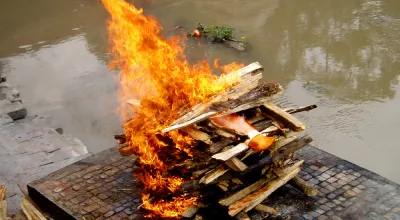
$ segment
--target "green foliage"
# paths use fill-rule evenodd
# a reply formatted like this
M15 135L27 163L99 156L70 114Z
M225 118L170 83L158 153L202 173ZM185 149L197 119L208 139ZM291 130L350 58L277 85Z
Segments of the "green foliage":
M234 39L234 37L235 29L231 26L215 26L205 27L201 24L199 23L196 28L200 31L200 33L213 42L221 42L227 39L231 39L230 40Z

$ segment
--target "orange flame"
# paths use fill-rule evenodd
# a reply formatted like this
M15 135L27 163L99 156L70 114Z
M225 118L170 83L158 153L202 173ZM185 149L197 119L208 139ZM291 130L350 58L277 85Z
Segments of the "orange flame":
M198 198L183 195L179 195L179 186L186 181L181 177L170 174L166 171L179 159L185 160L191 157L190 150L194 142L191 138L177 131L161 134L161 130L176 120L180 109L189 108L234 85L238 80L237 76L219 78L213 75L211 68L207 62L203 61L191 66L184 56L184 47L179 36L169 39L164 39L160 34L162 27L154 18L143 15L143 9L138 9L123 0L101 0L112 18L107 22L113 60L110 64L110 68L120 70L120 88L121 116L124 123L124 129L127 141L123 149L124 153L137 154L143 173L138 174L138 178L142 181L145 187L145 192L154 191L163 192L167 190L176 196L172 201L151 201L147 193L143 195L143 207L151 211L155 217L175 217L180 215L187 207L196 202ZM135 109L126 109L125 101L134 98L140 98L142 107ZM226 73L244 66L234 63L221 67L216 63L216 67ZM185 158L180 158L183 153Z

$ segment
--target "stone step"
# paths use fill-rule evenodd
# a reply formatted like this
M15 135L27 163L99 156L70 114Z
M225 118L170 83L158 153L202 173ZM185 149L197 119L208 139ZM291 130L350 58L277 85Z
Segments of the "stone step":
M27 116L27 111L24 107L21 102L18 101L14 102L10 102L9 100L5 99L1 99L1 96L0 98L0 115L7 115L14 120L21 119Z

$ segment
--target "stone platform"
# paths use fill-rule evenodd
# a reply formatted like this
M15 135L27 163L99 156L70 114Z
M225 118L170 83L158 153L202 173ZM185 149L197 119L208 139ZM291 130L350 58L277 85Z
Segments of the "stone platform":
M253 212L248 213L252 219L317 219L321 220L330 219L336 220L345 219L400 219L400 186L353 164L308 145L297 153L298 157L306 160L301 173L302 178L315 185L321 191L318 196L311 198L307 197L288 184L276 191L263 203L279 208L279 216L274 217ZM50 212L57 219L139 219L143 217L137 208L141 203L141 184L131 173L131 168L134 158L120 156L116 149L109 149L68 166L54 173L29 184L28 189L31 196L42 208ZM208 219L215 219L217 214L210 210L202 213Z

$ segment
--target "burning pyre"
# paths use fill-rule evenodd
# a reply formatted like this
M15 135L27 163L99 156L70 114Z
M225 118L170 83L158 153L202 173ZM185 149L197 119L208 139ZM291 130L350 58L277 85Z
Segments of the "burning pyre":
M184 47L179 36L167 39L160 36L161 26L154 18L144 15L142 9L138 9L123 0L102 0L111 17L108 23L110 43L113 60L109 66L120 70L120 89L121 113L124 126L123 145L119 150L124 155L136 154L139 168L134 170L135 175L144 185L142 208L149 211L148 217L159 218L192 217L200 208L216 203L229 209L225 214L238 217L254 209L274 213L278 212L261 204L273 191L290 181L307 195L315 196L319 191L297 176L304 161L295 159L294 153L313 140L307 135L297 138L299 132L305 130L305 125L291 114L316 108L315 105L299 108L282 109L270 102L272 98L283 92L283 88L276 82L261 82L263 66L256 62L246 66L235 63L220 67L215 60L214 67L221 69L224 74L220 78L212 74L211 67L204 61L190 66L184 55ZM135 108L126 108L126 102L135 104Z
M109 38L113 59L110 64L111 68L120 70L120 95L121 105L124 105L126 100L133 98L141 99L141 107L136 109L134 113L130 109L121 111L122 119L124 123L126 142L121 151L125 154L134 154L138 156L139 162L143 169L137 176L143 183L145 187L143 198L143 208L151 211L152 215L163 217L177 217L189 206L195 203L198 198L178 193L180 185L186 181L181 176L165 175L166 171L173 170L175 164L183 163L191 158L191 150L193 139L177 130L162 135L161 130L178 118L180 109L187 109L232 86L238 81L237 77L226 77L220 80L212 74L211 67L204 61L190 66L183 53L184 49L180 37L165 39L160 34L162 28L155 18L143 15L143 10L139 9L123 0L101 0L109 13L108 28ZM149 192L156 193L170 192L171 197L168 201L160 200L150 201ZM233 63L222 67L216 66L226 73L244 66Z

